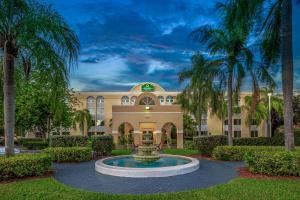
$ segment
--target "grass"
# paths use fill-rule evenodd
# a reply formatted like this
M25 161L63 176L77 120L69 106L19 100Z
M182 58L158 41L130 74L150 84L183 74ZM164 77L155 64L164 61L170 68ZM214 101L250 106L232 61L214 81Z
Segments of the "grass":
M116 150L112 150L112 154L113 156L124 155L128 155L132 153L132 150L130 149L114 149Z
M54 200L58 199L67 200L78 200L83 199L98 200L103 199L110 200L108 199L121 200L132 200L139 199L143 200L158 199L156 200L165 199L174 199L178 200L183 199L195 199L199 200L204 199L224 199L237 200L241 199L246 200L253 200L251 199L262 200L268 199L277 200L291 200L295 199L296 200L300 199L300 181L294 180L284 180L276 179L278 180L244 179L240 178L232 180L228 183L205 189L199 189L183 192L159 194L147 195L111 195L107 194L83 191L69 187L60 183L53 178L44 178L40 179L30 180L4 184L0 184L0 194L1 200L37 200L41 199L48 200ZM121 187L119 185L115 187Z
M192 155L199 154L199 151L198 150L186 149L164 149L163 152L165 154L180 155L186 156L188 155Z

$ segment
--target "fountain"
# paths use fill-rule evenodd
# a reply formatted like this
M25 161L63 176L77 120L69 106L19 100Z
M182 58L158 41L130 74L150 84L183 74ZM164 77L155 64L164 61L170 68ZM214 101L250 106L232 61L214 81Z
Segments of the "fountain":
M158 154L151 138L151 133L145 133L142 142L143 145L139 146L137 154L131 155L120 156L110 157L98 160L95 164L95 170L100 173L113 176L128 177L140 178L143 177L165 177L179 175L189 173L198 170L199 166L199 160L197 159L184 156L174 155Z
M143 137L142 143L143 145L138 147L138 153L134 155L133 154L134 159L140 162L152 162L156 161L160 159L160 157L157 151L155 146L153 146L153 140L151 139L152 135L148 132L144 134L144 139Z

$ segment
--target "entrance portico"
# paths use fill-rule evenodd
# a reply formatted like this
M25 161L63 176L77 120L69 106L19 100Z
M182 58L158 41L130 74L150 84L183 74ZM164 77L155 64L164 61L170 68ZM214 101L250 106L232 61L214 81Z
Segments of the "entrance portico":
M131 125L133 130L134 144L136 145L140 145L142 140L142 136L143 132L153 132L153 140L154 144L159 145L163 142L162 139L163 134L166 134L167 137L171 139L171 131L173 130L172 134L176 134L177 148L183 148L183 120L182 113L180 105L173 104L171 105L160 105L158 98L155 94L148 92L144 92L139 95L136 100L134 105L112 105L112 133L115 143L118 143L118 137L120 134L118 130L120 125L124 123Z

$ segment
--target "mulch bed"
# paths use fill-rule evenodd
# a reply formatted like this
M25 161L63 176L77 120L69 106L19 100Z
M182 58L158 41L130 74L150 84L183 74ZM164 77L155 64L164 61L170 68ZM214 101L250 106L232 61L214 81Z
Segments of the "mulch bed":
M237 169L239 173L239 177L244 178L261 179L285 179L296 180L300 180L300 177L292 176L273 176L261 174L255 174L249 171L247 167L242 167Z
M20 181L31 180L45 178L52 177L55 172L54 170L50 170L48 171L44 174L40 176L28 176L20 178L16 178L7 180L0 181L0 185L3 184L5 184L13 182L18 182Z

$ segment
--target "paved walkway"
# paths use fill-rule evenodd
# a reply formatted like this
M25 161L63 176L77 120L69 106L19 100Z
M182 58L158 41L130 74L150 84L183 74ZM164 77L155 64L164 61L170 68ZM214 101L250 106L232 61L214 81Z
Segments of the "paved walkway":
M199 188L205 188L219 184L225 183L238 176L236 169L238 167L244 166L244 164L240 162L221 162L202 159L200 162L200 168L196 171L188 174L170 177L158 178L128 178L105 175L99 173L94 170L94 161L75 164L54 164L54 169L57 171L54 176L57 180L69 186L89 191L119 194L140 194L164 192L170 192L181 191Z

